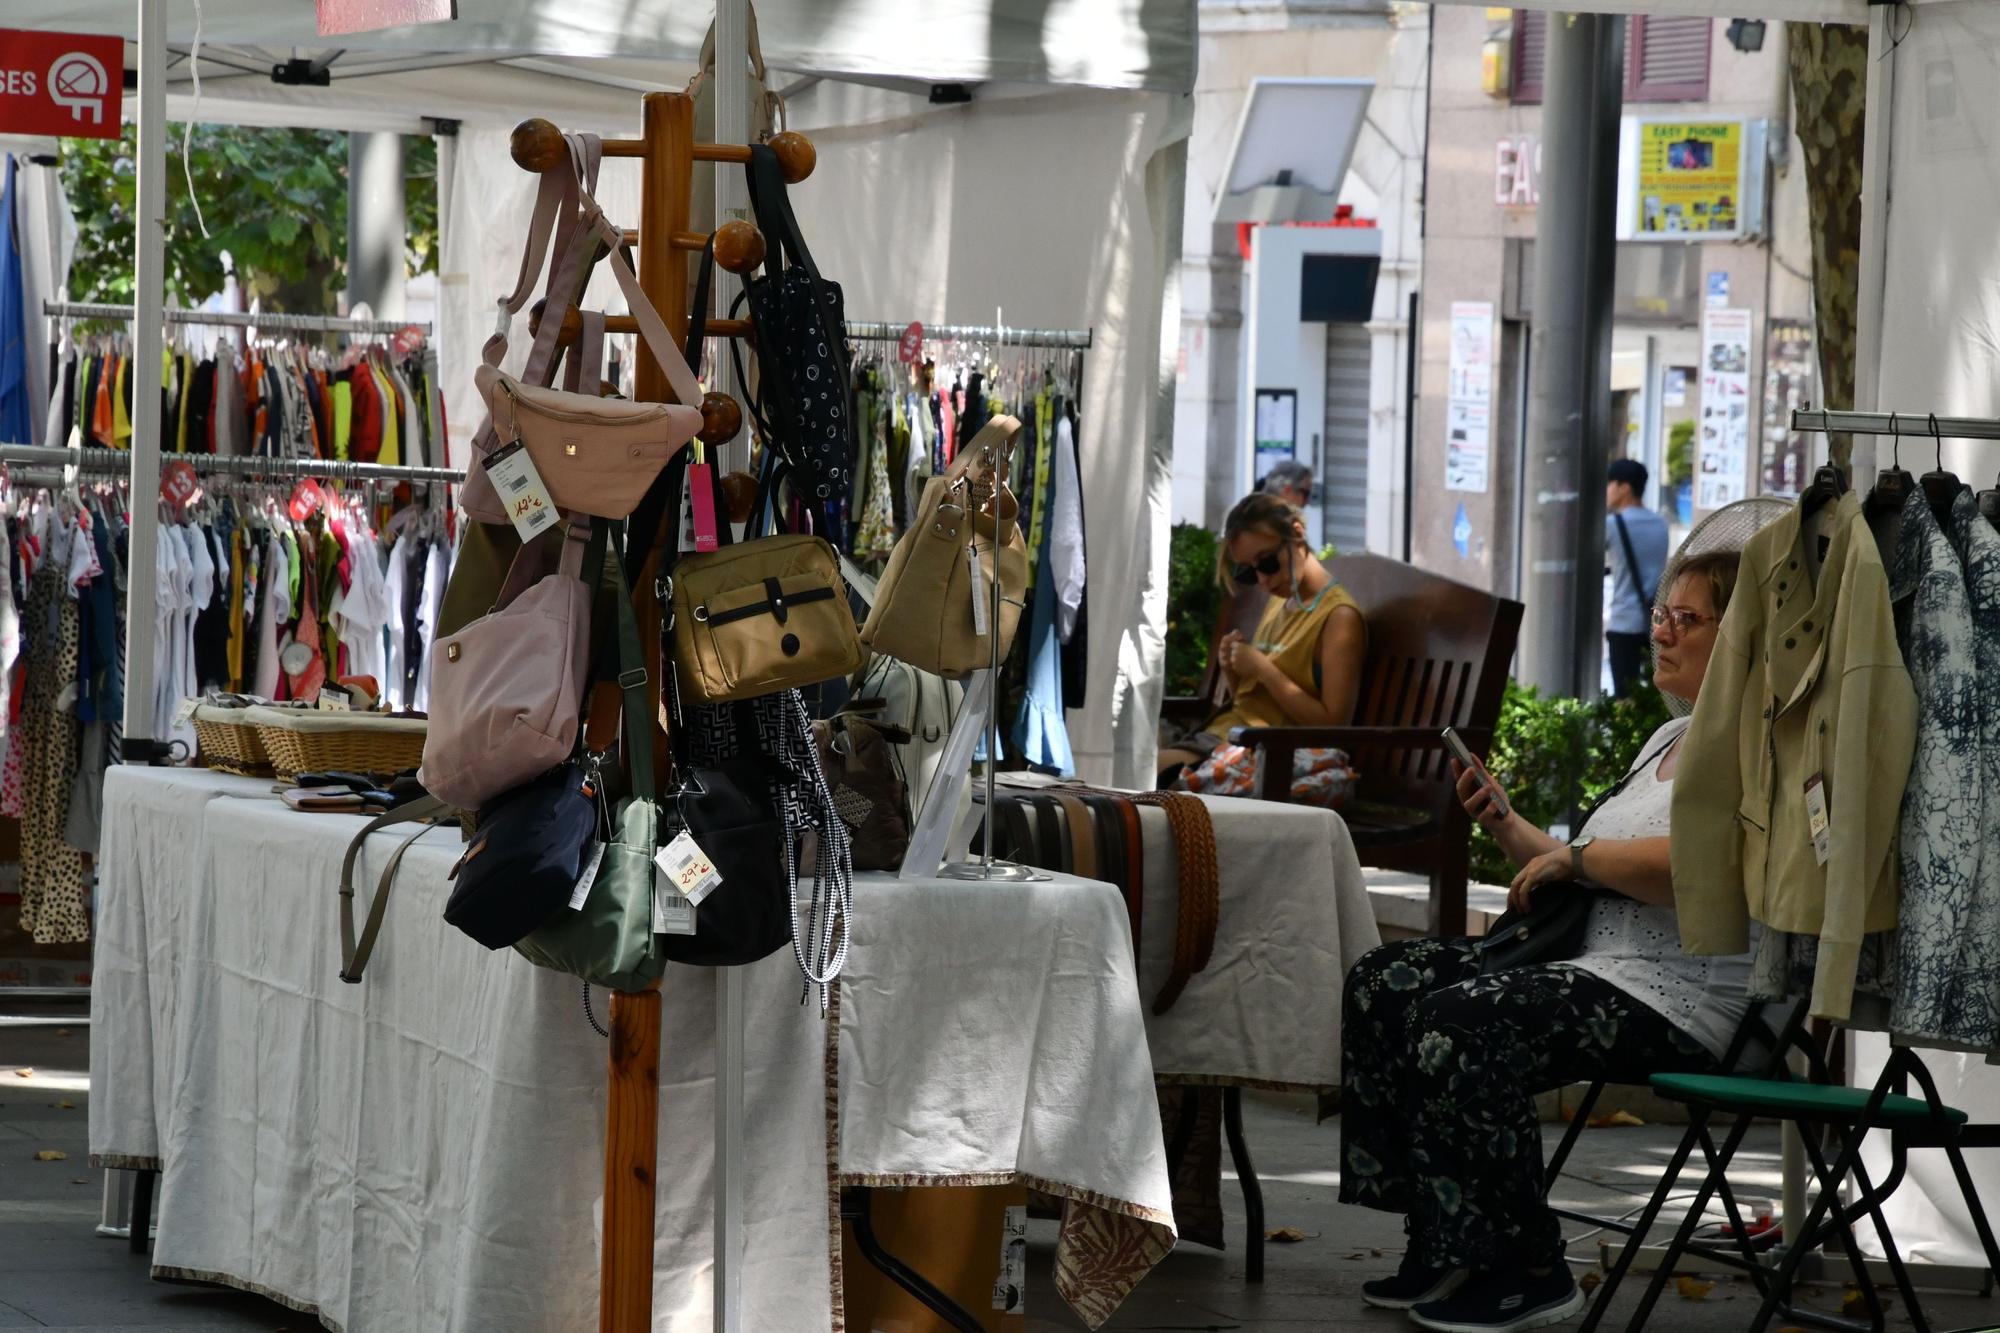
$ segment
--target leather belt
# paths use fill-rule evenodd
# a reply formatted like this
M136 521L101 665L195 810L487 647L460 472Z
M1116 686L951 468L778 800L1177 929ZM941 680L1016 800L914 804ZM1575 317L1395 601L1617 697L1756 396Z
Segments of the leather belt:
M1079 797L1057 791L1054 795L1054 800L1066 817L1066 826L1069 837L1069 872L1085 879L1096 880L1100 878L1097 835L1093 814Z

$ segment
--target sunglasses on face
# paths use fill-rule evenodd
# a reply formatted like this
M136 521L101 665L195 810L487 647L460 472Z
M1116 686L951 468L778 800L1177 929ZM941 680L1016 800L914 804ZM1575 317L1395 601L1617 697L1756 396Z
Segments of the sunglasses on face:
M1251 564L1235 564L1232 569L1232 575L1236 582L1246 586L1256 583L1260 576L1268 577L1277 575L1284 566L1278 550L1267 553Z

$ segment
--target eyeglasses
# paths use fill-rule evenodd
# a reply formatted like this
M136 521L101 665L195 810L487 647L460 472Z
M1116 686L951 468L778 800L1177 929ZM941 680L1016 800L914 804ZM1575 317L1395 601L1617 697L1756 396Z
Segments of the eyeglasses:
M1232 576L1237 583L1248 586L1255 583L1260 576L1268 577L1277 575L1284 566L1278 550L1267 553L1251 564L1235 564L1232 569Z
M1651 611L1651 624L1656 631L1671 624L1673 637L1677 639L1690 631L1697 625L1719 623L1719 617L1708 616L1684 609L1656 607Z

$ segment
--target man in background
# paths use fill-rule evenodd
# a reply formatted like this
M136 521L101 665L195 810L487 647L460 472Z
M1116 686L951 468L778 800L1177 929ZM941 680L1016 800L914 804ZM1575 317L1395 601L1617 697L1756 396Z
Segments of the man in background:
M1665 517L1642 504L1650 475L1644 465L1633 458L1612 459L1607 469L1606 507L1606 541L1608 565L1613 583L1610 610L1605 627L1615 697L1632 697L1648 678L1652 603L1668 557L1669 535Z
M1294 460L1278 462L1267 474L1259 487L1264 492L1279 497L1303 512L1311 496L1313 485L1313 472L1309 466Z

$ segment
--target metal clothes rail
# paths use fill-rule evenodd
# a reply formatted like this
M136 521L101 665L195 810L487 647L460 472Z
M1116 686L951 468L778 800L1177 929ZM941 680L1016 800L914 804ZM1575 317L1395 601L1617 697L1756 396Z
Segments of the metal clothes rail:
M354 482L389 481L461 483L465 475L463 470L410 465L389 465L321 459L195 454L164 454L163 461L181 460L190 464L198 475L278 480L308 477ZM76 449L45 446L0 444L0 463L68 467L97 475L130 473L131 452L94 446Z
M1794 409L1791 419L1791 429L1802 432L1954 439L2000 440L2000 419L1935 416L1929 413L1834 411L1811 409Z
M1092 344L1092 331L1088 329L1047 329L968 325L923 325L922 330L925 339L973 341L1011 347L1089 349ZM845 325L848 338L859 341L896 341L901 339L908 326L878 322L850 321Z
M162 313L166 324L254 328L269 331L316 332L346 332L366 334L393 334L413 327L429 337L432 325L423 321L363 319L268 312L215 312L167 307ZM136 309L128 305L44 301L43 313L46 317L67 320L98 320L133 321Z

